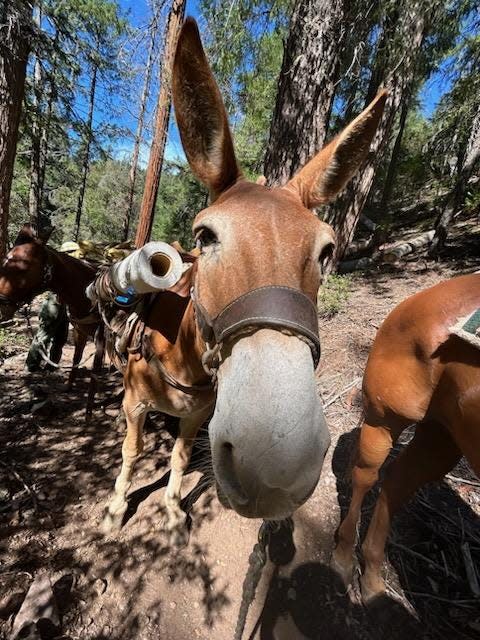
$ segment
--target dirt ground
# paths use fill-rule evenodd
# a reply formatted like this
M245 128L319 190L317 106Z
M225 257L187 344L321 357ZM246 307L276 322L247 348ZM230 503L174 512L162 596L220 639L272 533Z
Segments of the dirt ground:
M184 485L184 505L190 516L191 531L189 545L178 552L170 548L162 529L164 489L168 479L169 455L173 442L157 416L146 432L146 445L130 490L128 518L119 534L104 538L98 528L120 464L123 427L115 423L119 402L96 410L92 421L85 425L84 410L87 382L83 377L72 394L65 391L66 372L29 375L24 368L24 352L7 359L2 365L0 421L0 617L0 638L9 638L12 618L34 578L44 571L51 579L61 616L63 638L89 640L191 640L227 640L233 638L248 559L257 538L259 522L244 519L220 506L214 490L197 468L205 462L197 452ZM480 600L472 593L461 548L467 548L480 578L480 486L464 462L442 483L423 489L396 519L388 547L387 594L368 608L361 605L356 588L347 594L329 566L335 531L348 501L347 465L362 415L358 389L371 342L383 318L402 299L455 273L448 264L415 262L400 268L353 277L349 299L344 309L331 319L321 319L322 358L317 379L333 441L315 495L294 515L294 531L281 530L272 541L269 559L248 617L244 638L268 640L432 639L480 638ZM109 374L102 382L101 400L111 398L122 388L117 374ZM365 506L363 520L368 520L373 503L373 495ZM50 401L32 413L32 405L46 398ZM472 265L462 264L461 271L474 270ZM62 362L71 360L71 346Z

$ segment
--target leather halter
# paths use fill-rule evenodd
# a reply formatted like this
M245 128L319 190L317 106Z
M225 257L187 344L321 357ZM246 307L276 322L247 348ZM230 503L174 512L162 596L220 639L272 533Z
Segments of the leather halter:
M194 304L197 321L202 337L209 346L213 344L220 345L251 328L259 329L264 328L270 328L294 335L307 342L311 350L315 369L318 364L320 357L320 346L317 310L313 302L299 290L286 286L270 285L254 289L237 298L226 306L216 317L212 318L198 300L196 293L192 289L192 299Z

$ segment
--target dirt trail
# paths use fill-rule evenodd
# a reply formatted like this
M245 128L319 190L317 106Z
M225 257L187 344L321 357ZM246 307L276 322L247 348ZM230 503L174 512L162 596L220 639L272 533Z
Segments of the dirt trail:
M63 638L90 640L204 639L227 640L233 636L249 554L256 540L259 522L246 520L220 507L213 488L203 489L208 478L196 469L190 472L184 485L185 505L190 511L191 531L189 547L176 552L170 549L162 529L163 492L168 478L169 453L174 442L158 421L146 431L145 450L134 475L127 521L119 534L103 538L98 527L119 466L123 428L115 425L116 408L98 409L89 425L83 420L86 380L80 380L74 393L66 394L64 373L28 375L23 368L24 353L5 361L0 384L3 401L0 411L1 539L0 599L27 588L38 571L47 570L54 583L63 619ZM311 499L295 514L293 539L284 531L275 538L272 552L277 563L268 562L248 618L245 638L266 640L412 638L478 638L480 633L480 604L476 608L457 549L467 539L474 561L480 561L480 492L475 486L449 480L423 492L397 518L389 547L388 594L369 609L361 606L354 591L347 595L328 565L335 532L349 493L344 476L360 417L358 389L371 341L384 316L404 297L451 275L448 269L421 271L411 268L403 272L355 278L347 307L334 318L321 321L322 361L317 378L333 440L319 485ZM115 394L121 382L113 373L103 382L104 398ZM47 396L52 402L42 408L47 415L31 415L32 398ZM0 637L8 637L10 622L0 619ZM202 467L201 452L192 466ZM469 471L463 466L459 472L467 479ZM459 581L444 573L449 571L459 575ZM71 359L71 348L64 361Z

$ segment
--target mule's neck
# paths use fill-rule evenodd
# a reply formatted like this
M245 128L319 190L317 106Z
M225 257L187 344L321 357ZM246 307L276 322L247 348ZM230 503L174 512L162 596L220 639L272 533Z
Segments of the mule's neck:
M85 292L86 288L94 279L96 272L95 268L84 262L66 254L60 253L49 247L47 248L48 260L52 267L52 273L50 282L48 288L58 295L61 301L68 306L70 313L73 318L81 318L87 316L90 312L92 304L87 297Z

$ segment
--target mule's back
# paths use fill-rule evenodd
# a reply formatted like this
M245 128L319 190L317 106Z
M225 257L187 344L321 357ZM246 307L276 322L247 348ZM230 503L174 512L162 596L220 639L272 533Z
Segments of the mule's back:
M379 330L370 353L364 378L365 408L380 413L391 411L413 421L419 421L427 415L446 422L451 420L463 410L460 405L466 401L480 406L480 349L452 334L451 330L460 318L467 316L480 307L480 274L470 274L445 281L412 296L396 307L389 315Z

